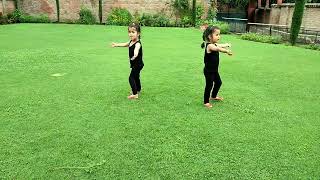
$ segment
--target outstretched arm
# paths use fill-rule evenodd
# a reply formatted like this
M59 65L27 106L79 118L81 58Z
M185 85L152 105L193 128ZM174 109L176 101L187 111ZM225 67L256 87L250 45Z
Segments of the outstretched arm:
M232 51L229 49L228 49L214 45L215 44L209 44L208 47L209 51L213 52L211 51L217 51L228 54L228 55L232 55Z
M110 45L113 47L128 47L129 46L129 42L123 43L114 43L114 42Z
M141 44L140 43L136 43L134 51L134 56L130 59L133 60L138 56L139 51L141 47Z
M224 44L215 44L219 47L224 48L231 48L231 44L230 43L226 43Z

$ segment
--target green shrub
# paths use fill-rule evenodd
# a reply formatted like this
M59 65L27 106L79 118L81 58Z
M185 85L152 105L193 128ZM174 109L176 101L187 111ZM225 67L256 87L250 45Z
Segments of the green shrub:
M190 10L189 0L173 0L171 5L175 10L180 17L186 16L187 15L191 15L192 12Z
M190 16L184 16L181 20L182 26L184 27L188 27L192 26L192 20Z
M2 16L4 15L0 14L0 25L8 24L8 20L7 16Z
M43 14L39 15L28 15L24 14L18 9L17 9L12 13L8 14L7 18L6 16L5 18L7 22L6 23L40 23L49 23L51 22L48 16L48 15Z
M309 49L316 50L320 51L320 45L318 44L309 44L311 45L306 45L302 47Z
M21 14L19 21L22 23L49 23L51 22L48 16L49 15L44 15L44 14L36 16L27 15Z
M22 17L22 12L18 9L16 9L12 14L8 14L8 22L11 23L19 23L20 21L21 15Z
M79 13L80 19L79 17L78 23L83 24L95 24L96 22L96 18L89 9L85 8L81 8L80 12Z
M160 14L157 14L153 15L153 24L150 26L161 27L165 27L169 26L170 22L169 17L168 19L165 15L158 13Z
M204 24L208 24L210 26L216 26L220 28L220 33L222 34L226 34L230 33L230 27L228 23L220 21L210 21L206 20L205 19Z
M209 7L207 18L208 20L212 20L216 19L217 13L218 12L214 11L216 10L211 7Z
M106 24L111 25L120 25L125 26L129 25L129 24L132 20L132 16L130 12L126 9L120 8L114 8L108 16L107 19Z
M154 24L154 20L152 15L144 13L143 13L140 19L140 24L143 26L152 26Z
M252 41L267 43L277 44L281 43L281 37L279 36L275 36L263 35L255 33L246 33L241 35L241 39Z
M132 18L132 22L137 22L141 23L141 18L140 14L136 11L133 15Z
M135 17L135 22L139 22L142 26L162 27L166 27L171 26L171 23L169 18L163 14L160 13L152 15L150 14L143 13L140 18Z
M204 12L204 8L202 6L198 5L196 8L196 24L194 24L198 27L204 23L204 20L201 18Z

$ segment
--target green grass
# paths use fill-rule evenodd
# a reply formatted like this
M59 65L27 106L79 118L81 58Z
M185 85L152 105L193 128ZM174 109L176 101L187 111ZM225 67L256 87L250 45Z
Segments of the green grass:
M215 103L211 111L203 107L204 77L202 73L203 65L203 51L200 47L202 34L199 30L193 29L165 28L142 28L145 67L141 74L143 91L139 99L134 101L126 100L130 90L128 80L129 70L127 48L109 48L112 41L123 42L128 40L126 27L72 25L42 24L19 24L0 27L0 179L128 179L229 179L233 178L250 179L320 179L320 52L316 51L283 45L275 45L246 41L232 35L222 36L222 42L232 42L234 56L221 55L221 63L220 70L223 83L220 94L225 98L224 102ZM59 72L64 76L56 77L51 75Z

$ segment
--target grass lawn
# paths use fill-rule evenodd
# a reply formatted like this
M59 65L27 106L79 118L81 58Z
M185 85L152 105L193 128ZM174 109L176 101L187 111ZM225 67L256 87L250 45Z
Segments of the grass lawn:
M129 71L128 52L127 48L110 48L111 42L128 42L127 27L40 24L0 25L0 179L114 179L204 179L208 178L223 179L237 178L246 179L320 179L320 52L294 47L245 41L233 35L222 35L222 42L231 42L234 55L230 57L221 53L220 71L223 83L220 94L225 98L224 102L214 103L214 107L209 110L203 107L204 76L202 72L203 66L203 51L200 47L202 34L199 30L174 28L142 28L142 38L145 66L141 74L142 84L142 94L138 100L130 101L126 98L130 91L128 80Z

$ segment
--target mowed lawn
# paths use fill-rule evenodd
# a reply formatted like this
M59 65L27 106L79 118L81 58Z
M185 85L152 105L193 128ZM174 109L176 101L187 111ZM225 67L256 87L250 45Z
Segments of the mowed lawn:
M145 179L239 179L320 179L320 52L291 46L267 44L245 41L234 35L222 35L221 43L228 42L232 44L233 56L220 55L220 72L223 83L220 94L226 99L222 102L215 102L212 109L203 108L203 94L204 88L203 63L202 34L199 29L161 28L142 27L142 42L145 66L141 74L142 92L138 100L127 100L130 91L128 76L130 71L127 48L111 48L111 42L128 42L127 27L44 24L17 24L0 26L0 179Z

